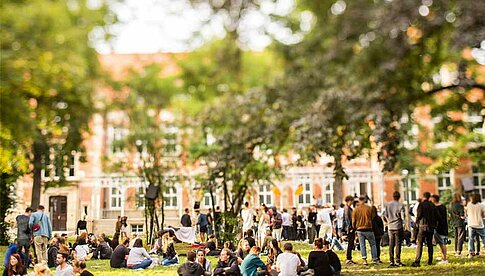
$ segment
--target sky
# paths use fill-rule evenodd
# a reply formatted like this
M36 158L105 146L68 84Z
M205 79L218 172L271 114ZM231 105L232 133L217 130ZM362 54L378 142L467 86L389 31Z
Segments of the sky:
M224 37L223 17L219 16L209 20L212 11L207 7L201 7L196 10L191 7L187 0L126 0L115 5L114 9L121 22L109 30L116 36L110 43L95 43L99 53L143 53L166 52L182 52L197 48L213 38L220 38ZM271 43L272 37L282 41L290 43L298 41L299 37L291 34L288 29L276 22L272 22L267 15L271 13L282 15L289 13L294 8L294 0L278 0L276 5L269 1L262 0L261 12L253 12L249 13L241 31L241 39L245 41L243 47L253 50L262 50Z

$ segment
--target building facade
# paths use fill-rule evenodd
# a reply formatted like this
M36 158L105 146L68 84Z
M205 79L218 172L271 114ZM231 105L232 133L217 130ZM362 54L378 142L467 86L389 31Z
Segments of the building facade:
M113 234L118 216L127 216L133 232L143 234L145 229L144 206L145 192L148 184L144 179L129 173L122 173L107 167L107 160L127 159L134 163L138 162L140 153L128 153L118 142L128 135L127 121L122 111L112 111L94 115L90 124L91 132L85 141L87 162L80 163L76 152L67 171L58 171L52 161L43 173L44 181L54 180L61 173L66 174L68 185L61 187L49 187L42 192L41 203L48 209L55 231L74 232L78 220L86 216L89 232ZM485 196L485 175L481 169L465 159L459 168L440 175L429 175L412 172L399 175L383 174L375 156L360 158L344 163L348 178L343 180L343 195L356 195L367 194L375 205L382 205L392 199L392 193L397 190L404 194L404 201L414 202L425 191L440 194L450 190L466 191L475 190ZM327 166L331 159L323 157L317 165L301 167L288 167L283 171L284 177L273 184L267 183L254 184L246 198L253 206L264 204L280 208L307 207L316 203L331 204L335 203L333 188L334 178L332 168ZM222 207L222 191L216 191L214 204L209 194L195 188L195 175L204 172L204 168L191 168L183 168L177 173L183 176L174 181L173 185L163 191L165 215L165 225L180 226L179 220L185 208L193 209L196 202L200 203L200 208L204 210L218 205ZM145 55L109 55L100 57L101 64L117 78L123 78L130 67L139 68L154 62L163 64L167 75L176 72L175 57L163 54ZM31 201L32 180L27 177L17 182L17 194L16 213L20 213ZM171 123L171 113L164 114L167 132L172 134L173 153L172 158L180 159L182 155L181 151L179 129ZM100 88L97 96L99 105L113 93L109 89Z

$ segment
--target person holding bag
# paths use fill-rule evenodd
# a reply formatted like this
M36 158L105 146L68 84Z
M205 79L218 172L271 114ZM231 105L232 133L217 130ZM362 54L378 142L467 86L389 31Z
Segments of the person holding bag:
M52 227L50 219L48 214L44 212L45 207L39 204L37 211L33 213L29 220L29 227L32 231L34 238L34 245L37 257L38 263L40 263L43 261L48 262L47 249L48 242L52 235Z

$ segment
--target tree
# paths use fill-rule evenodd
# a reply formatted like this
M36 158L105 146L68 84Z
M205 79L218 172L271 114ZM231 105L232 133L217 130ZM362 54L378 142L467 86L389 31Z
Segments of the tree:
M287 64L285 77L278 87L281 92L279 96L290 109L291 116L296 123L297 142L305 141L305 151L313 157L325 153L337 159L335 170L339 171L337 162L342 158L362 154L371 147L377 151L384 171L392 171L398 163L407 134L401 127L401 118L411 115L417 105L429 105L437 107L434 95L452 89L457 96L445 98L445 102L456 102L457 97L468 106L478 106L480 101L470 102L468 96L476 89L483 89L483 82L477 74L476 60L462 55L480 43L483 32L483 22L476 20L485 10L480 3L481 10L473 9L469 3L442 1L417 2L409 1L359 1L302 1L296 12L311 12L314 19L313 29L300 44L292 46L279 46ZM436 75L445 68L457 74L450 86L437 79ZM316 112L317 105L321 105L323 112ZM454 110L460 111L460 105L455 105ZM350 135L346 135L340 130L346 129ZM450 41L448 37L461 37ZM340 141L332 146L331 141ZM343 117L335 122L339 114ZM356 141L359 146L352 149ZM331 105L322 104L328 100ZM363 140L356 139L360 134ZM343 195L335 200L341 201ZM347 107L341 107L348 101ZM321 142L329 147L323 147Z
M158 231L163 228L165 216L164 211L165 201L163 195L167 188L173 187L175 181L180 181L182 177L179 171L181 163L177 141L178 133L173 131L176 123L163 117L164 112L170 105L172 98L180 92L180 88L176 84L176 77L163 77L159 65L151 64L139 71L132 71L126 79L119 84L119 95L110 109L121 110L126 114L128 121L128 135L124 141L120 141L122 147L126 149L126 152L137 153L135 159L127 159L125 154L120 158L115 157L108 162L119 167L126 167L127 171L136 173L150 184L157 187L159 194L157 200L145 199L145 211L147 242L151 243L154 236L154 231ZM161 223L158 219L158 208L161 208Z
M0 35L1 39L2 59L1 74L2 128L8 129L13 141L28 154L33 175L32 206L37 207L40 201L41 187L41 172L45 165L48 173L54 165L58 173L58 183L62 183L65 177L65 170L74 155L82 155L82 141L88 130L88 124L93 108L92 96L95 81L100 77L96 53L87 37L97 35L96 40L108 33L101 27L115 22L116 18L103 2L96 8L87 5L86 1L36 1L3 1L1 5L2 14ZM54 160L50 160L51 155L55 156ZM96 33L91 32L96 27Z

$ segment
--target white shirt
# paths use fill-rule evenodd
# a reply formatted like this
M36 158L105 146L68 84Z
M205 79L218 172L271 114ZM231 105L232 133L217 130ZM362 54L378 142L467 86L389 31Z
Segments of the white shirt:
M243 229L246 230L251 229L253 226L253 210L251 209L243 209L241 212L242 217L243 221Z
M63 271L60 266L59 264L56 268L55 275L56 276L72 276L73 274L73 269L71 265L67 264Z
M290 226L291 224L291 215L289 213L285 212L282 215L282 226Z
M284 252L277 256L276 266L279 268L280 271L279 276L297 276L297 268L300 264L300 260L297 255L289 252Z
M89 249L88 245L77 245L75 248L76 254L78 259L83 260L84 260L89 252Z
M344 208L339 208L336 213L337 219L337 226L338 228L342 228L343 226L343 220L344 212Z
M485 205L478 203L479 204L474 204L470 201L467 205L467 216L469 228L470 227L481 229L485 227L484 224L483 219L485 216Z
M331 209L327 208L325 208L323 209L317 213L317 223L318 221L323 225L330 225L332 224L330 216L330 213Z

